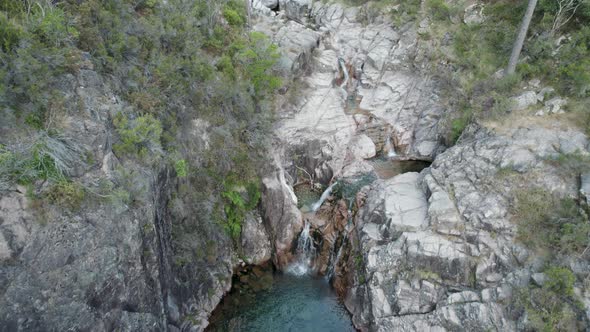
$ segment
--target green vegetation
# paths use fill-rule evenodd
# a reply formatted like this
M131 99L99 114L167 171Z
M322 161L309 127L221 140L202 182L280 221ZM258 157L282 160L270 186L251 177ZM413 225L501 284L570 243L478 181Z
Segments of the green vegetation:
M49 180L54 182L58 182L64 180L74 167L83 163L81 159L82 153L70 140L63 137L53 137L43 133L36 138L36 143L29 145L25 145L14 146L12 151L6 147L0 146L0 190L5 190L11 185L16 183L26 185L38 180Z
M536 249L543 250L554 255L580 253L589 245L590 225L587 214L579 207L575 201L569 198L562 199L547 191L540 189L523 190L516 193L516 204L513 213L518 226L518 238L526 245Z
M516 297L516 307L526 311L528 318L529 327L538 331L570 331L579 330L583 320L578 321L577 316L585 314L580 311L580 306L576 300L573 291L573 285L576 279L572 271L564 267L550 266L544 272L546 276L546 280L541 287L531 285L530 288L520 289Z
M188 164L185 159L180 159L176 161L174 165L177 176L181 178L186 178L188 174Z
M516 74L502 77L497 76L498 72L506 66L521 19L528 1L520 0L516 2L505 0L485 3L484 15L486 19L482 24L451 24L446 18L457 16L464 7L460 4L450 4L436 0L428 0L426 4L427 15L434 19L431 29L434 35L425 35L425 38L442 38L447 32L452 38L452 50L433 54L434 61L443 57L459 70L449 81L445 94L455 112L449 115L447 122L448 134L445 141L452 145L469 122L487 119L501 119L509 113L511 105L509 97L515 94L521 87L521 82L536 78L541 79L544 85L555 87L560 95L568 97L572 105L583 105L578 101L587 99L590 85L589 40L590 4L586 1L581 2L575 13L569 21L557 30L552 29L558 12L557 2L545 0L539 2L523 50ZM574 113L583 127L590 128L590 112L577 106L578 111ZM394 16L394 23L400 18Z
M226 220L223 224L226 231L235 241L239 238L243 221L247 212L253 209L257 206L260 199L260 191L258 186L258 182L247 183L246 188L229 183L225 185L226 189L222 192L222 196L225 200L224 205L224 211L226 216Z
M71 210L77 210L81 205L85 197L85 192L81 185L75 182L67 181L60 181L52 186L46 194L46 198L52 203L62 207L65 207Z
M56 137L70 129L61 119L96 112L95 105L85 105L87 101L65 91L72 81L80 82L84 70L95 70L102 84L123 100L121 109L98 111L100 117L112 117L113 149L120 163L137 163L139 168L174 169L177 177L183 179L180 189L187 200L204 212L186 223L174 225L176 234L211 230L198 223L207 223L216 212L209 205L230 206L220 214L229 218L233 236L238 232L244 210L251 203L248 197L241 205L231 193L235 189L226 186L233 174L240 174L240 183L253 183L260 180L257 173L263 160L261 151L267 146L273 115L269 106L275 90L282 85L276 66L279 56L277 49L263 34L246 32L246 8L241 0L204 1L182 0L163 3L157 0L101 0L45 2L0 0L0 105L17 130L46 133ZM108 199L100 201L114 205L119 212L147 199L144 177L138 169L124 165L113 178L87 188L71 177L72 166L85 164L89 155L83 151L72 150L73 144L54 145L60 139L51 139L50 144L10 145L0 150L0 191L18 183L39 185L47 179L50 183L38 197L75 208L82 193L92 193ZM210 125L210 140L204 144L195 144L191 126L195 119ZM198 192L188 194L186 187L199 188Z
M427 0L426 5L430 12L430 14L435 20L442 21L449 20L451 15L451 9L444 0Z
M115 153L121 156L128 154L137 154L143 157L147 156L149 152L154 153L160 149L160 140L162 132L162 127L159 121L150 115L141 116L131 121L119 112L113 121L117 132L119 134L121 141L113 146Z
M560 154L553 158L548 159L547 162L554 165L560 169L564 174L564 175L575 176L575 177L579 176L583 173L590 171L590 157L587 155L578 152L576 153Z

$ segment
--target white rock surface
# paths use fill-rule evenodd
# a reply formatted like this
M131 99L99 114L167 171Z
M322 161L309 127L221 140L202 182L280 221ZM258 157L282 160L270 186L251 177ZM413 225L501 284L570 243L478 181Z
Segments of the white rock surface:
M537 98L537 94L533 91L527 91L516 97L511 98L512 103L511 107L513 111L523 110L527 108L536 104L538 100Z

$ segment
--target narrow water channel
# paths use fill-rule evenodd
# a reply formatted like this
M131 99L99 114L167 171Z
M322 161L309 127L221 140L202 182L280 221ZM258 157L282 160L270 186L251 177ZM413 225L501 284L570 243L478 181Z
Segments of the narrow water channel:
M272 281L272 285L269 289L247 294L236 292L231 293L224 298L223 302L211 318L211 324L206 331L250 331L254 332L297 331L339 332L354 331L349 314L328 283L325 278L306 276L297 276L286 274L275 274Z

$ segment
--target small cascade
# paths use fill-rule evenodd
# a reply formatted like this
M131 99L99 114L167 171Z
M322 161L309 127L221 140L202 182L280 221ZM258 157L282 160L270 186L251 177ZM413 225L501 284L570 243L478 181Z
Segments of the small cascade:
M299 236L297 245L296 254L297 254L296 259L286 270L287 273L297 276L301 276L309 274L312 269L311 266L316 254L316 250L313 241L313 239L310 234L310 223L306 221L304 228Z
M394 144L393 144L390 131L388 131L386 137L385 145L384 149L387 153L387 157L389 158L393 158L397 156L397 154L395 150Z
M348 94L347 87L346 89L349 79L349 74L347 68L346 68L344 59L340 58L338 58L338 63L342 71L344 76L344 80L343 81L340 85L339 87L343 90L344 94L345 100L348 98Z
M335 268L340 260L341 256L347 240L348 234L348 232L344 232L344 235L341 242L336 255L334 259L331 259L334 257L331 257L329 266L328 271L326 275L326 280L329 281L331 280L334 274L335 270Z
M312 205L311 210L314 212L316 212L321 206L327 198L331 195L333 188L337 183L338 182L335 182L327 188L322 194L320 198L317 202Z

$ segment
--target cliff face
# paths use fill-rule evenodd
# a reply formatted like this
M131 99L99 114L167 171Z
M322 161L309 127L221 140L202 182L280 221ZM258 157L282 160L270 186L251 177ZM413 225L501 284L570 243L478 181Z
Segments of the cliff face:
M190 204L190 197L178 190L178 181L169 169L149 168L130 161L120 161L111 153L112 129L109 121L125 104L109 87L109 83L92 70L81 70L78 75L63 77L64 90L69 92L65 103L85 102L82 110L69 116L62 134L68 142L88 152L96 162L77 174L90 189L95 182L114 177L124 167L132 180L125 185L136 194L136 201L116 204L98 194L92 195L75 211L62 207L40 208L24 187L18 186L3 194L0 201L2 240L2 295L0 307L0 325L4 331L89 330L151 330L156 331L202 325L225 291L229 290L232 270L232 244L225 234L215 227L206 226L198 227L197 215L201 206ZM193 248L202 252L198 259L180 263L177 252L183 241L194 243ZM182 223L192 223L191 231L181 235L171 234Z
M127 331L201 331L207 326L209 315L230 288L233 270L239 263L262 264L270 259L279 270L291 263L296 240L306 221L311 225L317 244L316 271L330 276L359 330L523 330L534 317L522 289L556 290L543 284L552 275L545 249L524 244L516 205L535 188L544 188L550 199L573 199L578 204L567 217L587 221L583 206L588 199L589 178L583 165L590 147L587 135L566 119L509 115L507 121L482 121L470 125L450 149L446 133L455 104L445 99L448 80L455 68L438 59L437 48L446 41L428 37L429 21L393 26L388 16L371 12L369 6L351 7L337 3L282 1L251 1L247 17L252 30L266 34L281 52L278 64L285 83L273 99L257 96L257 87L224 79L243 75L237 65L248 61L237 52L229 65L220 56L211 60L220 76L206 83L184 66L172 70L188 80L187 86L173 86L147 69L145 79L165 90L167 106L179 116L164 125L167 134L156 142L142 141L141 159L116 152L126 132L122 112L131 124L149 113L123 93L130 83L94 68L90 53L84 53L75 71L58 76L53 87L61 93L64 112L59 114L59 136L48 130L21 130L16 112L5 108L0 115L0 166L4 160L4 147L30 146L39 141L75 152L76 158L64 159L69 173L87 195L82 202L69 202L72 195L50 194L54 184L46 178L5 187L0 171L0 300L0 331L122 330ZM588 251L577 247L569 251L560 247L558 257L573 275L570 328L584 328L588 320ZM334 191L317 213L304 212L294 188L308 185L315 190L334 183ZM252 211L232 210L248 196L249 173L238 166L251 163L252 154L259 159L260 204ZM388 157L432 162L431 167L389 178L380 174L379 164ZM543 101L547 91L536 82L514 100L525 109L549 102L542 114L558 112L563 103ZM483 19L480 8L469 6L462 24L480 24ZM244 211L237 237L227 219ZM268 110L275 110L271 144L267 144ZM221 23L230 32L233 15L227 6ZM219 51L223 46L211 42L202 47ZM139 9L138 21L149 12ZM195 27L206 26L206 16ZM172 39L161 48L172 49ZM260 83L260 77L242 77ZM167 159L158 157L165 147ZM584 305L574 307L574 298Z

